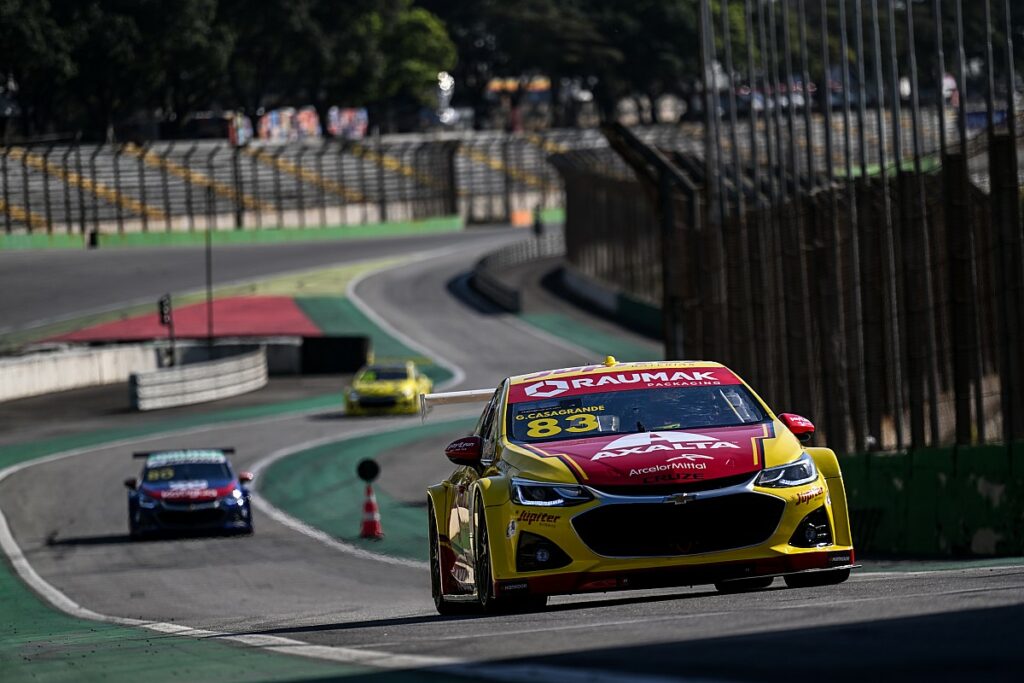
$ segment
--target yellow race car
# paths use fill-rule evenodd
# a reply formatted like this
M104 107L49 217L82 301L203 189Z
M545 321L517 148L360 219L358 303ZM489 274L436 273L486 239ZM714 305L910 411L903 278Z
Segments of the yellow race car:
M429 393L433 388L432 380L421 372L412 361L397 364L374 364L363 367L355 376L352 385L345 394L347 415L383 414L415 414L419 408L419 398L421 394Z
M775 414L738 376L720 364L709 362L618 363L610 357L602 364L507 378L497 389L423 396L423 411L436 404L488 401L473 433L450 443L445 453L458 467L448 479L427 489L433 600L440 614L449 614L471 606L485 610L543 607L549 595L711 583L724 592L767 588L778 575L792 588L843 583L855 565L842 473L832 450L805 446L815 428L809 420L792 414Z

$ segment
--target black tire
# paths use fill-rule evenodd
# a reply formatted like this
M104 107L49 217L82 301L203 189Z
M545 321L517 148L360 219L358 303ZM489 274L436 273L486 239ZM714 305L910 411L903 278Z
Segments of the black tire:
M430 547L429 551L431 578L431 590L433 602L438 613L443 616L451 616L469 613L471 607L476 607L470 603L456 603L445 600L442 589L439 541L439 537L437 532L436 517L433 511L432 503L428 498L428 518L429 528L428 535Z
M481 611L487 614L498 613L501 609L501 605L493 591L493 581L491 569L489 538L484 510L482 503L478 501L474 518L474 574L478 603Z
M850 575L850 569L837 569L839 570L821 571L788 575L783 578L789 588L805 588L837 585L846 581Z
M727 594L747 592L762 590L766 589L772 585L775 577L757 577L753 578L716 582L714 585L718 592Z
M482 503L477 502L475 524L475 575L479 608L485 614L538 611L546 607L548 596L527 594L521 596L497 598L493 592L493 580L491 571L489 537ZM486 580L481 582L481 577Z

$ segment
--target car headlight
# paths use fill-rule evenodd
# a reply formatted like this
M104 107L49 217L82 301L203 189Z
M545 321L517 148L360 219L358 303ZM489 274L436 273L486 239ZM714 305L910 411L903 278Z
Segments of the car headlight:
M511 496L513 502L520 505L553 507L579 505L594 499L589 491L581 486L570 484L552 484L520 479L512 479Z
M351 401L358 401L360 396L358 392L354 389L349 391L348 398Z
M139 507L149 509L154 509L157 505L157 500L145 494L140 492L138 495L138 503Z
M406 387L401 390L402 396L406 399L411 399L415 397L415 392L411 387Z
M766 469L761 472L754 483L758 486L767 487L791 487L803 485L814 481L817 477L817 471L812 458L806 452L797 460L785 465Z
M231 493L231 494L223 499L223 503L228 506L237 505L242 505L244 502L243 497L244 495L241 490L236 488Z

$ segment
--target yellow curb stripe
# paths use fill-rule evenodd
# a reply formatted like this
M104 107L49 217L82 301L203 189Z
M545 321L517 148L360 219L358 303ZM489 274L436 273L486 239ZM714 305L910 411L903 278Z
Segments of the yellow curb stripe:
M495 171L503 173L514 180L518 180L534 187L545 187L546 184L543 179L536 175L507 165L500 160L495 158L476 148L460 146L458 149L459 154L473 161L487 166Z
M161 219L166 216L161 209L150 206L113 188L100 181L87 177L48 160L43 157L18 147L11 147L9 151L8 157L15 160L23 160L26 165L35 169L53 176L72 186L83 189L111 204L116 205L140 215L144 215L153 219Z
M212 188L216 194L236 202L240 201L245 208L255 210L274 211L274 206L270 203L259 200L249 194L237 192L232 186L214 179L204 173L190 168L170 159L162 157L151 150L145 150L132 143L126 143L123 148L125 153L140 159L148 166L165 170L176 177L196 186Z
M11 219L28 225L30 229L45 229L46 225L46 221L44 217L39 214L32 211L28 211L19 205L6 202L0 197L0 212L9 215Z
M525 137L527 141L549 154L555 154L567 152L570 148L566 145L555 141L545 139L543 136L536 134L530 134Z
M244 153L266 165L274 167L299 179L340 196L349 201L358 202L365 201L365 197L359 192L352 190L341 183L327 178L290 160L270 154L261 148L243 147Z
M422 184L431 187L443 187L442 183L435 178L418 170L410 165L405 163L395 156L377 152L355 142L350 149L355 156L371 162L389 171L394 172L413 179Z

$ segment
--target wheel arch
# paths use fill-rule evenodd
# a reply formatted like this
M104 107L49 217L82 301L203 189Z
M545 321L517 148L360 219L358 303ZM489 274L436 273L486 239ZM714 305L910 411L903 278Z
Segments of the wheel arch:
M837 456L832 449L821 447L812 447L806 449L813 459L817 468L825 477L831 504L831 510L834 527L834 544L844 546L853 546L847 500L841 470Z

